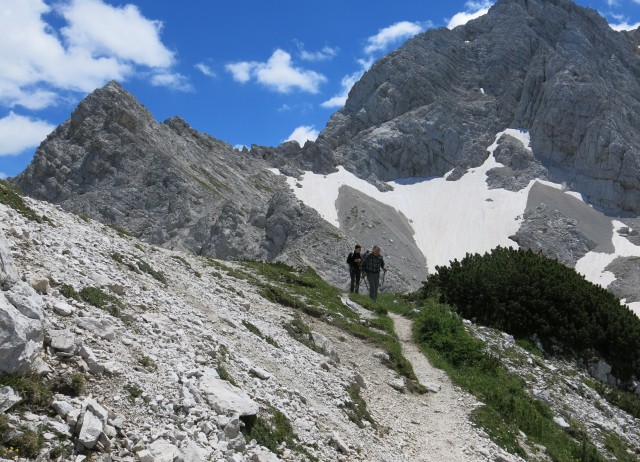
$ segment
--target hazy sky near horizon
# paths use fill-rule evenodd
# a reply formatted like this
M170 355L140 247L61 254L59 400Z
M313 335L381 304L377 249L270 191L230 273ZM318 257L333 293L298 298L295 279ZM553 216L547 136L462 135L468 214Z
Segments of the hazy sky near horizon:
M84 96L112 79L118 81L161 121L178 114L194 128L234 145L278 145L281 141L315 139L333 113L341 108L351 87L374 61L414 35L430 28L454 27L487 12L493 0L430 2L415 0L384 1L328 0L316 3L309 0L239 0L232 2L213 0L187 0L178 3L153 0L0 0L0 178L18 174L29 164L39 143L68 117ZM578 4L596 9L615 29L634 29L640 25L640 0L578 0Z

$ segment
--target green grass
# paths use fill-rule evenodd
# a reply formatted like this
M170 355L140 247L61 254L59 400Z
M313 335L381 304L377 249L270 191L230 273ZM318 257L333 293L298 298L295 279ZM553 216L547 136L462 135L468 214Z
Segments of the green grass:
M162 272L154 270L148 263L141 259L137 259L137 265L140 270L141 271L148 274L158 281L164 284L167 284L167 280L165 275Z
M605 449L614 456L616 461L623 462L637 462L639 459L638 455L633 453L633 448L616 434L612 432L607 432L605 438Z
M547 405L531 397L526 393L524 380L507 372L497 358L485 352L484 344L466 331L461 318L447 306L430 299L426 301L424 307L414 323L414 338L434 366L443 369L455 384L476 396L485 406L477 410L474 415L476 421L496 442L508 451L524 456L524 450L516 437L516 432L521 431L527 436L528 441L544 446L551 459L558 462L588 461L592 462L605 460L588 441L586 435L577 432L578 442L553 422L553 415Z
M58 290L62 295L69 299L80 301L82 300L79 293L76 290L73 286L66 284L61 284Z
M118 318L122 317L122 310L124 306L120 300L114 295L109 294L97 287L86 287L80 290L79 295L82 300L96 307L104 310L113 316Z
M8 181L4 180L0 180L0 203L1 203L11 208L28 220L40 223L46 222L52 224L50 219L45 216L40 216L31 208L26 204L22 197L22 196L17 187L16 187Z
M144 368L149 370L154 371L158 369L158 366L156 362L151 358L149 356L143 355L139 360L139 364L144 367Z
M39 411L46 410L52 401L52 393L48 383L40 376L32 372L21 374L14 374L0 373L0 387L8 386L15 390L23 400L12 409L22 410Z
M112 229L117 233L119 237L124 238L128 237L132 237L131 233L130 233L126 230L120 226L114 223L110 223L112 224L107 224L106 226Z
M283 326L290 336L300 343L304 345L308 348L318 353L324 353L320 347L314 341L311 329L309 327L302 319L299 315L295 315L293 320L287 323Z
M216 368L216 370L220 378L221 379L226 381L235 386L239 386L236 382L226 369L223 364L219 364Z
M137 398L142 396L143 392L141 388L140 389L137 385L131 384L126 384L123 389L129 393L129 397L132 402Z
M615 388L609 386L597 381L585 380L585 383L592 388L602 397L608 402L614 406L623 410L637 419L640 419L640 397L632 393Z
M244 272L249 274L254 283L261 287L260 294L271 301L293 309L336 326L358 338L373 342L386 352L391 359L386 365L408 379L408 388L413 391L423 392L424 388L419 385L411 364L404 357L399 343L394 332L391 319L386 315L386 305L397 307L399 296L379 299L376 318L369 320L365 326L359 315L343 305L341 301L342 293L322 279L312 268L296 269L283 263L267 263L256 261L243 261L242 265Z
M364 421L369 422L374 429L378 427L377 423L370 414L367 409L366 403L360 394L360 386L357 384L352 384L347 387L347 393L349 394L350 400L345 407L345 411L351 421L357 424L361 428L365 427Z
M244 418L245 425L242 431L247 442L255 439L258 444L267 448L276 454L283 455L283 450L282 443L286 443L286 447L300 454L306 460L312 462L319 461L316 457L309 453L308 450L299 444L290 422L286 415L274 407L266 405L255 418Z
M277 348L279 348L277 341L271 337L262 333L258 327L251 323L243 319L242 323L249 331L260 338L264 340L271 345Z

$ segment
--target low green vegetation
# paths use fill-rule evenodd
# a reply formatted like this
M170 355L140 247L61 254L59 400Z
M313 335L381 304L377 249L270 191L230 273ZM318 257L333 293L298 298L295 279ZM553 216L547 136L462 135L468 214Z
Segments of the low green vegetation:
M106 226L114 230L120 237L124 238L128 237L132 237L131 233L130 233L126 230L120 226L114 223L110 223L112 224L107 224Z
M360 315L347 308L341 301L341 291L326 282L311 268L296 269L281 262L269 263L254 261L243 261L241 270L235 274L249 274L249 279L261 288L259 293L272 302L298 310L307 315L332 324L361 339L370 341L376 344L387 353L390 359L387 365L406 378L410 390L423 392L424 388L419 385L411 364L404 357L399 343L385 309L381 308L377 318L363 322Z
M624 391L607 385L603 383L588 379L584 380L585 384L596 391L604 399L611 404L623 410L637 419L640 419L640 397L633 393Z
M465 328L461 317L448 306L431 299L426 301L414 324L414 337L433 365L444 370L455 384L468 391L485 404L475 412L474 419L494 440L508 451L525 457L527 453L519 436L519 432L525 433L527 441L545 447L548 455L556 462L593 461L606 461L582 433L572 436L565 432L553 422L553 414L545 404L529 396L525 390L525 383L521 378L507 372L498 359L487 352L482 342L473 337Z
M96 307L106 311L115 317L122 317L122 310L124 306L120 300L115 295L109 294L97 287L86 287L80 290L79 295L80 299Z
M244 320L243 319L242 323L249 331L260 338L264 340L271 345L277 348L279 348L277 341L271 337L262 333L258 327L248 321Z
M300 343L312 350L319 353L323 353L322 349L316 344L313 338L312 332L308 325L305 323L299 315L295 315L294 318L283 326L290 336Z
M53 379L49 384L50 389L55 393L59 393L75 397L79 396L84 392L86 385L86 378L82 373L76 372L64 374Z
M360 394L360 386L357 384L352 384L347 387L347 392L351 400L345 405L345 410L350 420L355 423L361 428L366 427L365 422L368 422L373 428L377 428L378 426L376 422L368 411L365 401Z
M20 395L22 399L13 409L20 410L28 410L32 412L47 410L52 401L52 392L48 383L40 376L32 372L28 372L23 374L14 374L0 373L0 387L8 386L15 390Z
M17 459L21 460L30 459L35 459L39 454L44 444L44 438L42 434L24 427L19 427L17 432L12 432L8 424L8 420L5 415L0 415L0 441L2 441L2 446L0 446L0 457L10 459Z
M142 389L136 385L134 384L127 384L122 388L129 393L129 399L133 402L137 398L142 397L143 393Z
M156 362L151 358L149 356L143 355L139 360L139 364L145 368L151 371L154 371L158 369L158 366Z
M144 273L148 274L158 281L164 284L167 284L167 280L165 276L162 272L154 270L148 263L141 259L137 259L136 263L139 269Z
M255 439L258 444L264 446L276 454L283 455L283 443L291 450L300 454L304 460L311 462L315 462L319 460L299 443L289 420L286 415L274 407L267 405L261 409L260 413L255 418L243 418L245 425L242 431L247 442Z
M216 370L220 378L221 379L226 381L235 386L239 386L236 382L226 369L224 365L225 364L220 363L216 368Z
M51 221L45 216L39 216L33 209L28 206L17 188L7 180L0 180L0 203L1 203L11 208L28 220L40 223L46 222L51 224Z
M547 351L570 354L583 353L589 360L594 350L612 366L612 374L624 381L640 374L640 319L608 291L587 281L578 273L556 261L526 250L498 247L489 253L469 255L460 261L454 260L449 267L436 267L436 272L427 278L418 298L422 300L433 297L454 307L458 313L468 319L476 319L478 323L497 328L511 334L517 338L528 338L536 334Z
M113 252L110 256L115 261L125 266L130 270L136 273L144 273L148 274L158 281L164 284L167 284L166 276L161 272L154 269L145 261L138 257L132 257L126 256L117 252Z

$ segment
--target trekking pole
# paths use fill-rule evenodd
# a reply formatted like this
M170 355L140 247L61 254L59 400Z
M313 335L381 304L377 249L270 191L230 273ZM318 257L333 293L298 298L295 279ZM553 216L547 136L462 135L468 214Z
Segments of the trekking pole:
M361 281L364 280L364 284L368 292L369 289L368 282L366 275L366 273L362 273L361 280Z
M382 274L381 281L379 286L380 288L384 285L386 273L386 271L383 271Z

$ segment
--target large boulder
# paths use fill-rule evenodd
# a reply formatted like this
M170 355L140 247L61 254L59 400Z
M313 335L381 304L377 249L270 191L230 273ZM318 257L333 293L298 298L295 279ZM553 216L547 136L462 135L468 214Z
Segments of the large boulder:
M0 233L0 289L7 290L20 280L17 269L13 262L11 255L9 244L3 233Z
M23 314L13 305L9 301L4 293L0 293L0 371L10 373L28 372L43 346L43 328L41 320L28 317Z

